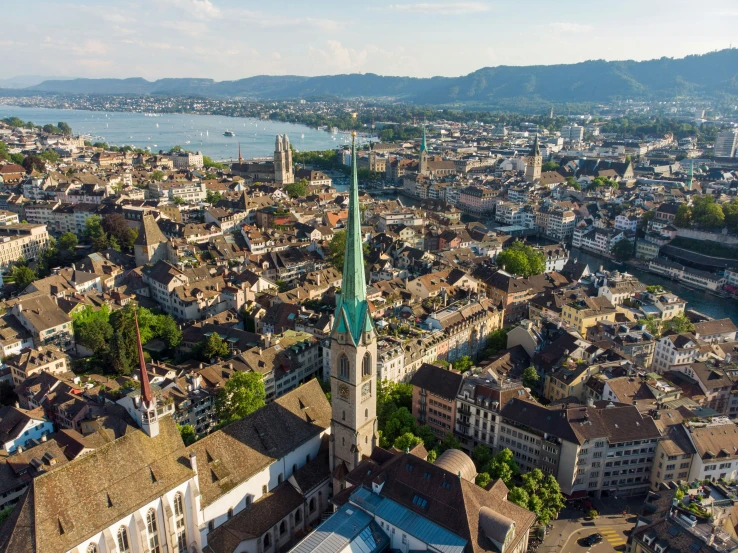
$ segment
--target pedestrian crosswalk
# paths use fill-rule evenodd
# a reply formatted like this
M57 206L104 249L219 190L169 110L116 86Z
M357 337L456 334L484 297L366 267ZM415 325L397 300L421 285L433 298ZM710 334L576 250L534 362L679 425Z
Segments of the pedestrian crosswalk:
M625 545L626 541L620 533L610 527L598 527L598 530L602 535L610 544L612 547L616 548L619 546Z

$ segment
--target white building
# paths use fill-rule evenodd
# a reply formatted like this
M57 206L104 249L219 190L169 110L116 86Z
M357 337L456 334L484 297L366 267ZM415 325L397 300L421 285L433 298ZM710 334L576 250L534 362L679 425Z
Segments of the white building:
M715 157L734 157L736 154L736 150L738 147L738 130L727 130L717 134L714 150Z
M682 365L691 363L696 360L699 350L699 345L697 339L690 333L682 334L670 334L658 340L655 347L652 367L654 371L660 374L670 370L675 365Z
M689 477L690 482L697 480L701 481L707 479L714 481L719 479L723 479L728 482L736 479L738 475L738 427L728 417L715 417L708 423L701 423L697 422L685 423L686 434L697 452L693 457Z

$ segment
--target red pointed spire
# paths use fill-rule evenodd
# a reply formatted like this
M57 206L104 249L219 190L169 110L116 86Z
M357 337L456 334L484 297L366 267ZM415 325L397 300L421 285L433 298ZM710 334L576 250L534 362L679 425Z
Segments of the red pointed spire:
M141 398L147 408L153 403L153 398L147 373L145 360L141 340L137 316L137 312L134 315L138 348L141 388Z
M238 158L240 164L243 160L241 153L240 141L238 144Z

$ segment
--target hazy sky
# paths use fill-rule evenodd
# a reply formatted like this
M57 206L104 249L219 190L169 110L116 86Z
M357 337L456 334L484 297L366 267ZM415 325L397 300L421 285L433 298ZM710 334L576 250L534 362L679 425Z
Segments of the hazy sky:
M725 48L738 39L738 5L735 0L712 0L700 3L683 0L495 0L455 1L371 0L364 2L316 0L82 0L74 1L2 0L3 27L0 36L3 77L28 74L89 77L208 77L223 81L261 74L319 75L353 72L416 76L463 75L485 66L569 63L593 59L647 59L664 56L677 57Z

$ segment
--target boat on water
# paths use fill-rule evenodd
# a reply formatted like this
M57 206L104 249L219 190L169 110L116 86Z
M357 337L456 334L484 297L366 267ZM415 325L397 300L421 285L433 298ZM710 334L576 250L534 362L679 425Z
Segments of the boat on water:
M223 132L223 136L230 137L234 137L235 135L236 134L232 131L230 130L226 130Z

